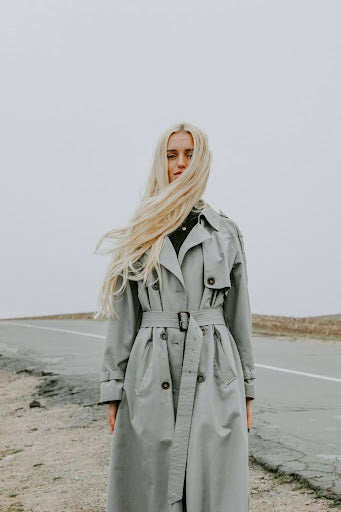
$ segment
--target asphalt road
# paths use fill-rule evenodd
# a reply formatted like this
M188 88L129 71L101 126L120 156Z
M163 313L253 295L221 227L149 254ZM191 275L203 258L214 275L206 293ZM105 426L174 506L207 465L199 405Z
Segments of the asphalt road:
M341 498L341 342L332 342L312 340L305 341L281 337L267 338L258 336L253 338L256 372L256 398L253 402L253 420L249 437L250 455L270 469L278 469L299 476L327 496ZM0 321L0 352L7 356L33 359L46 370L66 375L76 375L97 378L102 360L107 322L87 320L24 320L20 321Z

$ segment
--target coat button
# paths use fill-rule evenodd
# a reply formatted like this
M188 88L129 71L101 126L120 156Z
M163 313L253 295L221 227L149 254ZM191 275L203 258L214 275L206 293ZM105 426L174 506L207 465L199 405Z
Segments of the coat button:
M153 284L152 287L154 290L158 290L159 289L159 285L157 282Z
M200 373L197 377L197 381L199 382L203 382L205 380L205 376L201 374Z
M205 326L201 326L201 328L203 335L206 335L207 333L207 327Z
M215 282L215 278L211 276L211 278L210 276L207 280L208 284L209 284L213 285Z
M161 339L166 340L168 339L168 335L166 331L162 331L164 332L161 332L160 337Z
M164 381L162 384L162 388L167 389L171 386L170 385L168 381Z

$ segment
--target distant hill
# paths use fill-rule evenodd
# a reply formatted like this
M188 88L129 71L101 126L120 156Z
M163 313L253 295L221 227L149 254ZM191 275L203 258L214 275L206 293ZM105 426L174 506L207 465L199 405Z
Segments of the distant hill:
M318 319L325 320L330 321L328 320L335 321L341 321L341 314L334 314L332 315L325 315L309 317L305 317L303 318L310 319Z
M17 317L2 319L0 320L20 320L41 319L93 319L94 312L85 312L83 313L76 313L54 314L37 316L21 317Z
M337 339L341 341L341 314L326 315L306 317L292 317L265 315L261 315L253 314L253 334L260 334L269 335L273 334L294 335L302 337L316 337L324 339Z

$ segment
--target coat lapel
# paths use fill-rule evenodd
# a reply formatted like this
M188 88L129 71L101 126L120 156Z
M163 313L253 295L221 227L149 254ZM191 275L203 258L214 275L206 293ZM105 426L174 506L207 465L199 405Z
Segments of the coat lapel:
M198 220L198 222L191 230L188 235L185 239L180 248L178 256L179 265L181 266L184 258L188 250L197 245L212 237L212 235L208 229L202 224Z
M173 245L167 234L164 238L164 242L160 252L159 259L160 264L162 265L175 275L181 283L183 287L185 286L183 276L177 255Z
M212 237L212 236L208 229L199 222L198 222L192 229L182 244L178 255L177 255L174 247L168 235L165 236L164 243L160 252L159 259L160 264L162 265L175 275L181 283L184 288L185 286L183 275L181 267L186 252L191 248L199 244Z
M198 222L191 230L180 247L178 256L168 235L165 236L164 243L160 253L159 259L160 263L177 277L181 283L183 287L185 287L184 280L181 268L184 258L189 249L212 238L212 234L209 228L205 224L205 220L202 219L202 215L217 231L219 229L221 220L219 214L207 204L199 215Z
M191 230L186 238L180 248L178 256L168 235L164 236L164 242L160 251L159 260L160 264L176 276L181 283L183 287L185 287L184 280L181 268L184 258L188 250L195 246L204 242L212 238L211 230L206 226L202 216L208 221L215 230L219 230L220 226L220 215L211 207L207 204L199 215L198 222ZM150 248L145 253L147 254L150 252ZM205 243L204 248L209 247Z

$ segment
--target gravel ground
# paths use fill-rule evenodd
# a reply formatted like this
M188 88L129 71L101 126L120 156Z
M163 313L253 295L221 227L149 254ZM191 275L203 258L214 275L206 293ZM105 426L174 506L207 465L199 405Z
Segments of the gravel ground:
M50 375L39 376L42 372L15 370L3 362L0 366L0 469L1 473L0 512L105 512L105 507L111 435L107 421L107 406L96 405L96 400L83 400L81 383L65 386L60 376ZM308 512L341 510L340 505L321 496L289 477L267 471L250 457L250 472L251 512ZM39 401L40 406L30 407L33 400Z

